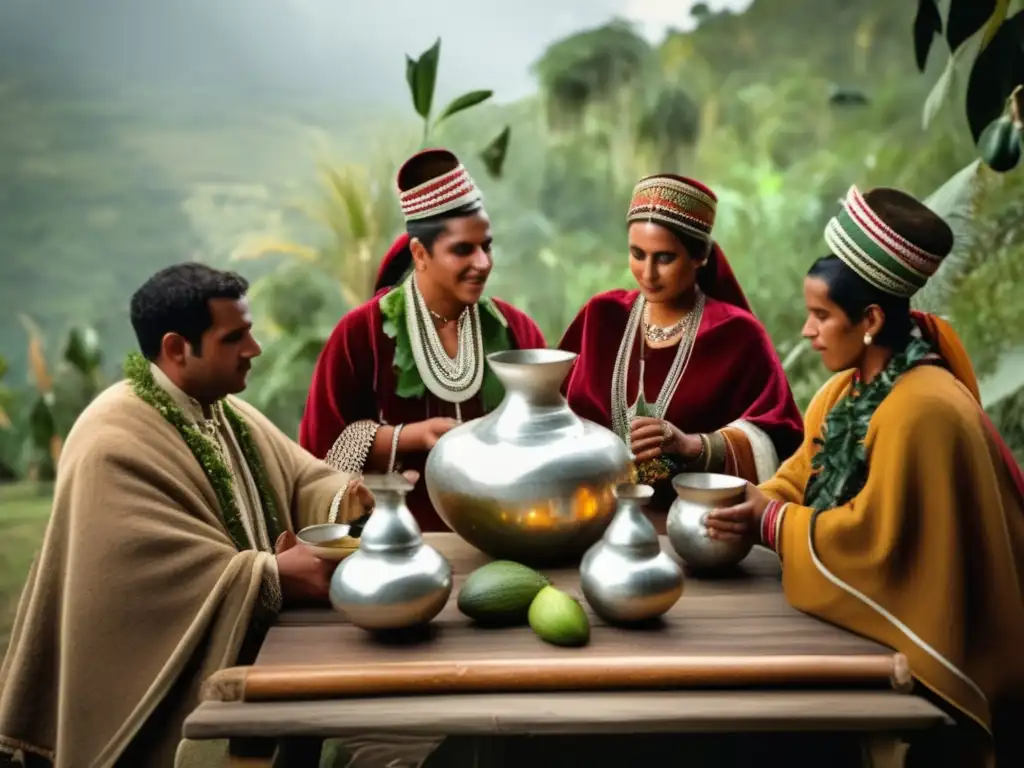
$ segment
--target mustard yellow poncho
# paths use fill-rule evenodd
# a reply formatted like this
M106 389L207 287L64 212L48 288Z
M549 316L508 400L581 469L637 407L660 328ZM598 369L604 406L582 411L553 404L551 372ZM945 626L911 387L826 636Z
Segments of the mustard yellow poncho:
M865 443L869 467L866 485L850 502L819 514L811 541L812 509L802 504L826 414L851 391L852 371L836 375L816 395L805 416L805 439L801 447L761 489L768 497L787 502L778 541L786 597L794 607L892 647L907 656L914 678L991 733L994 711L1005 702L1019 701L1024 691L1024 512L1020 472L977 401L977 386L962 349L946 324L929 317L941 353L949 368L923 364L905 373L873 414Z

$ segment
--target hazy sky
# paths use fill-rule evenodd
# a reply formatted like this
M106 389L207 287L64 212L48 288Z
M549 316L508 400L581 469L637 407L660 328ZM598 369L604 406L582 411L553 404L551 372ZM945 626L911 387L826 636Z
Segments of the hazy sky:
M604 23L616 16L632 19L654 41L670 27L689 28L692 0L517 0L499 3L494 0L65 0L0 0L0 79L4 68L43 67L51 78L70 86L95 82L97 72L112 84L166 84L195 87L302 90L338 103L380 104L405 100L403 53L418 55L441 35L443 44L438 90L441 98L472 88L492 88L498 101L520 98L535 87L529 69L551 42L570 33ZM745 9L751 0L708 0L711 8Z
M394 66L393 49L417 53L430 45L439 33L443 37L442 80L455 91L471 87L493 87L499 100L519 98L533 89L534 81L528 70L550 42L578 30L599 25L616 16L630 18L652 40L659 39L668 27L689 28L691 23L689 12L695 0L517 0L507 3L493 2L494 11L482 12L491 2L486 0L370 0L356 13L369 28L362 42L369 58L387 69ZM324 0L291 0L326 22L322 29L330 29L330 16L340 13L341 2L325 4ZM751 0L710 0L707 4L714 9L742 10L750 5ZM319 41L320 45L332 45L326 31ZM344 11L354 21L350 11Z

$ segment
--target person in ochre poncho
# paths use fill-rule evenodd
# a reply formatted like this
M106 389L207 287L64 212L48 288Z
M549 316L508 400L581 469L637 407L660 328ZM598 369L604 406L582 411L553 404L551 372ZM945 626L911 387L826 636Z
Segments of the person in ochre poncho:
M757 537L780 554L785 595L795 607L892 647L905 655L921 692L952 713L963 724L952 743L912 745L907 765L969 767L992 764L992 731L999 766L1024 766L1020 749L1024 672L1024 478L1016 461L981 407L977 382L968 358L952 327L936 316L910 311L910 301L952 249L953 235L947 224L917 200L894 189L875 189L863 195L854 187L825 231L831 253L813 264L803 284L808 317L803 333L835 375L817 393L807 411L804 443L770 480L749 490L746 502L708 515L708 534L720 538Z
M332 465L352 473L423 470L427 454L439 437L461 421L478 417L496 408L505 393L484 358L497 350L545 348L544 336L530 318L507 303L482 295L493 264L491 228L478 188L453 153L435 148L413 156L400 168L396 182L407 231L397 239L380 266L375 297L343 316L331 335L316 365L300 430L300 444ZM423 531L446 530L420 482L406 501Z
M173 766L184 719L197 704L201 681L221 667L252 662L266 629L282 606L312 602L326 605L332 564L320 560L296 540L293 531L328 518L353 519L368 513L374 497L351 475L335 471L291 441L254 408L233 395L244 390L250 365L261 349L251 334L245 279L198 264L183 264L158 272L131 299L131 318L142 351L126 364L126 379L107 388L84 410L69 433L58 464L53 508L41 550L32 565L17 612L10 644L0 672L0 765L109 766Z
M674 496L668 481L680 471L709 471L736 475L754 481L767 479L799 444L803 425L780 361L762 324L754 317L722 251L711 237L717 206L716 196L701 183L680 176L658 175L642 179L635 187L627 216L629 265L640 290L611 290L587 301L561 339L560 348L580 354L564 386L568 401L575 412L616 431L637 456L639 480L656 485L656 507L666 508Z

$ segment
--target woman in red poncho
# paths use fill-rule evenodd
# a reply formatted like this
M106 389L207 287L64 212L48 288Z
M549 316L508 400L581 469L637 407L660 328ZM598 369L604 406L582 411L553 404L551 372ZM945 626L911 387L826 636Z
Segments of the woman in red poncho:
M413 156L400 168L396 182L407 231L398 238L381 264L374 298L346 314L335 328L317 362L300 431L300 445L332 465L353 473L423 470L427 454L440 436L460 422L481 416L498 406L505 393L485 362L487 354L510 349L545 348L546 340L529 316L502 301L482 295L493 264L490 223L482 204L482 194L453 153L435 148ZM431 504L424 484L419 482L406 501L423 531L446 530Z
M636 457L640 481L656 485L655 508L664 508L674 496L668 481L680 471L722 472L758 482L771 477L781 462L801 444L802 420L778 357L765 330L753 314L719 246L710 239L718 201L710 189L691 179L666 174L642 179L635 188L627 217L630 267L640 290L613 290L594 297L582 308L560 341L560 348L580 354L565 386L568 402L576 413L613 429L630 445Z

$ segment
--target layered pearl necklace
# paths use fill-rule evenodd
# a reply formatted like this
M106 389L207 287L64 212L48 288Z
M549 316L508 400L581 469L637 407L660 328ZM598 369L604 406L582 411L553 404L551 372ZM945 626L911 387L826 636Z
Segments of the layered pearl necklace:
M456 405L457 418L461 420L460 404L474 397L481 388L484 371L483 348L479 309L476 304L465 308L459 316L457 328L458 342L456 357L452 358L447 354L434 323L431 312L419 290L414 274L404 284L407 330L416 367L426 389L442 400Z
M637 398L632 405L628 405L626 391L630 359L640 325L645 325L645 338L651 339L650 328L645 321L647 315L645 298L640 294L633 304L617 354L613 371L611 390L612 429L629 445L630 441L630 424L637 412L637 403L643 395L645 380L645 341L641 341ZM704 295L698 287L694 308L678 323L666 330L671 331L677 324L681 327L675 334L682 333L673 362L655 403L646 407L653 418L662 419L676 391L688 365L705 305Z

